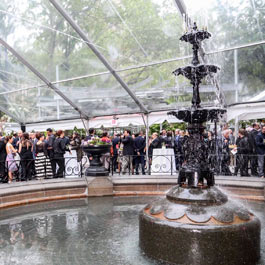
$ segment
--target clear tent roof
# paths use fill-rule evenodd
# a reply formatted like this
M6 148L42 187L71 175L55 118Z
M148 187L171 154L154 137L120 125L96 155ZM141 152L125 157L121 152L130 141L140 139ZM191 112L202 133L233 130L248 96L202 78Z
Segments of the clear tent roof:
M207 61L221 66L218 79L226 104L249 101L265 89L265 2L258 0L207 0L199 3L195 0L56 0L85 33L89 41L108 62L124 82L131 94L117 80L113 74L87 45L87 44L56 9L49 0L1 0L0 5L0 38L10 46L48 80L46 84L22 62L4 45L0 45L0 110L21 123L27 123L85 117L142 112L141 104L147 112L179 108L190 105L192 89L188 81L180 77L175 77L172 73L175 69L190 63L191 46L178 40L184 32L186 27L177 5L186 6L187 14L193 21L197 21L199 27L206 27L212 34L212 38L204 43ZM201 97L204 105L217 105L219 99L216 93L216 86L207 78L201 85Z

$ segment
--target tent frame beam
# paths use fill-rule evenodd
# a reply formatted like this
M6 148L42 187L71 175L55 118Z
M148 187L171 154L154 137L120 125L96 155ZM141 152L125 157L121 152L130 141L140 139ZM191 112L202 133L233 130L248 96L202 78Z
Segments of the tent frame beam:
M181 0L175 0L177 6L181 15L185 15L183 14L187 15L186 8L186 7L183 1Z
M37 70L25 59L16 51L6 42L1 38L0 39L0 44L1 44L10 52L23 64L31 71L41 80L49 87L60 96L78 112L79 112L80 116L86 119L88 119L89 118L87 114L82 111L78 106L67 97L53 84L44 76Z
M15 121L21 125L25 125L23 124L25 123L20 120L14 115L5 109L1 106L0 107L0 111L1 111L10 117Z
M115 70L100 52L91 42L88 38L85 33L79 26L69 15L63 7L55 0L49 0L51 3L56 9L65 19L77 33L86 43L87 45L98 58L110 72L113 76L127 92L130 96L144 113L148 113L149 112L145 106L142 103L130 89L129 87Z

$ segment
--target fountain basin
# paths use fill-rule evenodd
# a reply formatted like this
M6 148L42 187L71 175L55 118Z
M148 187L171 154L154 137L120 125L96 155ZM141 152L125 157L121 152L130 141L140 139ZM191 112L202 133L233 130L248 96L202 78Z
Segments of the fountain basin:
M174 264L191 265L210 265L214 264L223 265L232 265L239 264L252 265L259 261L260 253L260 221L256 216L242 206L238 206L233 202L228 200L222 192L216 188L208 188L201 192L197 189L187 189L176 186L169 191L167 198L161 199L149 204L140 212L139 221L140 246L146 255L152 258Z
M139 247L138 226L139 222L138 217L138 212L147 204L162 197L138 196L116 196L112 197L99 197L74 200L55 201L43 203L39 203L13 208L1 210L0 227L0 250L1 264L10 264L12 259L13 264L26 265L33 264L44 265L51 264L64 265L68 264L75 265L100 265L104 264L111 265L122 265L126 264L135 265L165 265L165 263L148 259L143 253ZM261 243L262 257L257 265L265 265L265 206L264 202L245 202L251 210L257 214L262 223L262 231L263 238ZM11 237L10 230L15 231L12 235L16 237L16 241L11 243L10 238ZM24 235L23 240L21 239L22 231Z

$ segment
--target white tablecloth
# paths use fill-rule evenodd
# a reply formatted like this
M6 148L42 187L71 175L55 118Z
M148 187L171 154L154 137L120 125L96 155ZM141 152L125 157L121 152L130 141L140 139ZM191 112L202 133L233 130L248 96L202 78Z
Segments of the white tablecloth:
M162 148L160 149L154 149L153 152L152 160L151 173L153 175L167 175L176 174L176 168L174 151L172 148L166 149L167 148ZM172 166L172 170L171 168Z

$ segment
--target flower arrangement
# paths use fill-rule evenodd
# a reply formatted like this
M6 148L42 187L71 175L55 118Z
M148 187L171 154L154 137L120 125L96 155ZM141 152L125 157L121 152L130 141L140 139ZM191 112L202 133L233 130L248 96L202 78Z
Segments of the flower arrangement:
M82 144L82 146L89 146L93 145L91 146L105 145L109 145L111 144L111 140L107 138L103 138L101 139L98 137L94 137L92 138L90 139L92 140L84 141Z

